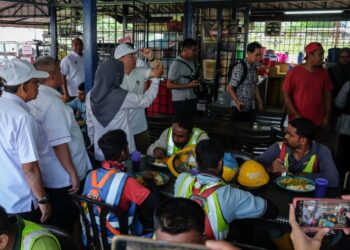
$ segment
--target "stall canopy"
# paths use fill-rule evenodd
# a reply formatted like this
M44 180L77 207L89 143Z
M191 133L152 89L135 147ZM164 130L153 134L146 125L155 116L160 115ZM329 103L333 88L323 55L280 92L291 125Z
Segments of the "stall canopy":
M228 1L216 0L193 0L189 2L200 3L211 3L216 2L222 4L227 4L249 6L251 7L251 21L259 21L277 19L282 20L291 19L285 15L285 11L290 10L343 10L344 12L336 17L343 19L349 19L350 13L350 0L318 0L310 1L294 0L290 1L272 0L243 0L239 1L235 0ZM0 1L0 26L23 27L29 26L32 27L45 27L49 24L50 8L51 0L11 0L7 1ZM81 5L81 0L55 0L59 14L60 8L68 5L80 7ZM99 0L98 5L105 5L118 3L121 4L129 4L134 1ZM154 0L142 0L137 2L149 3L164 2L174 3L178 2L180 3L186 1ZM64 17L57 16L59 22L61 18L67 18L67 13L65 13ZM70 18L74 18L76 13L72 12ZM292 17L297 19L301 17L302 15ZM328 13L326 17L330 17Z

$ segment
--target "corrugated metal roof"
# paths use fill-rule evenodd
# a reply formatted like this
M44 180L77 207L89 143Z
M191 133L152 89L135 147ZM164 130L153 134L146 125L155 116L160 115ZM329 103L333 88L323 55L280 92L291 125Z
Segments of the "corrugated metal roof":
M341 9L350 10L350 0L315 0L311 1L299 0L286 1L276 0L243 0L239 1L235 0L228 0L224 1L214 0L193 0L193 2L197 3L201 2L226 4L251 6L251 10L252 20L261 18L264 16L274 16L280 18L284 10L320 9ZM10 0L6 1L0 1L0 26L42 26L47 27L50 21L49 16L49 0ZM144 0L143 3L156 3L165 2L170 4L166 5L174 11L178 11L178 6L176 3L181 3L181 0ZM81 6L81 0L57 0L58 11L65 6ZM103 5L124 4L132 4L132 1L99 0L98 4L103 7ZM155 9L159 14L159 8L155 5L149 9L151 14ZM168 9L164 13L170 13L173 11ZM60 19L60 12L57 13L58 19ZM65 12L63 18L67 17L67 12ZM120 6L116 11L121 11ZM72 17L75 13L71 13ZM108 11L109 7L105 9Z

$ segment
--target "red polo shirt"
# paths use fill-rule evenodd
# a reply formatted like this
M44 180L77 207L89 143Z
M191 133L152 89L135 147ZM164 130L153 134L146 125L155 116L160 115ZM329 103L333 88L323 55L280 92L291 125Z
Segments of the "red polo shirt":
M313 121L315 125L320 126L326 114L325 93L332 90L333 88L331 80L327 70L323 68L319 68L312 72L308 71L303 65L299 65L289 71L284 81L282 89L285 92L289 93L291 96L295 107L297 111L302 117L307 118ZM293 114L289 114L289 119L292 120L295 118Z

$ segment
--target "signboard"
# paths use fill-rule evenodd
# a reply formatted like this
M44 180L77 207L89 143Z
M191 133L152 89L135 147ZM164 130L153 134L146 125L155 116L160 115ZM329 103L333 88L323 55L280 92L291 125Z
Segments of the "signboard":
M281 22L277 21L268 21L270 22L266 22L265 27L265 35L268 36L279 36L281 31Z
M26 44L22 46L22 55L31 55L33 54L33 50L31 45L30 44Z

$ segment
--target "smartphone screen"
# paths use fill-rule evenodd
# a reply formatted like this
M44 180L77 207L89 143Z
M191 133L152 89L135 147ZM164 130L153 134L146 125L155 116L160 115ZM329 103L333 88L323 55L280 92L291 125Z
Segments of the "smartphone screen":
M350 220L346 217L346 213L350 211L350 202L345 201L341 200L334 201L320 200L298 200L296 203L296 217L298 222L300 226L304 227L327 228L350 228Z

